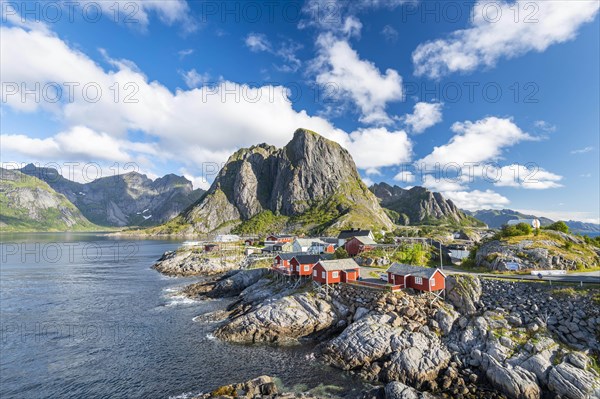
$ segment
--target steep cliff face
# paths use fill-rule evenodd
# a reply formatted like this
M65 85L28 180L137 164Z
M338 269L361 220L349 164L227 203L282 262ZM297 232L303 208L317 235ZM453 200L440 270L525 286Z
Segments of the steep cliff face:
M67 179L60 175L56 169L48 168L38 168L31 164L24 167L21 171L26 174L43 180L55 190L68 198L90 221L103 226L122 226L155 225L169 220L176 216L203 195L203 190L193 190L192 183L183 177L170 174L153 181L146 176L136 172L100 178L85 184L75 182Z
M377 228L392 228L391 222L379 205L375 197L362 182L350 154L338 144L308 130L298 129L289 143L282 149L263 144L239 150L231 156L204 197L194 206L174 221L154 231L158 233L201 233L234 230L248 232L272 228L268 220L277 220L284 230L327 231L331 232L350 226Z
M436 224L442 224L446 223L467 226L476 226L484 224L463 213L451 200L447 200L439 193L430 191L423 187L416 186L408 190L397 186L392 186L386 183L373 184L370 189L380 200L382 206L387 209L393 211L391 214L392 218L396 218L398 223L407 225Z
M17 171L0 168L0 225L3 231L60 231L89 230L97 227L88 221L81 213L66 197L52 189L48 184L36 178L24 174Z

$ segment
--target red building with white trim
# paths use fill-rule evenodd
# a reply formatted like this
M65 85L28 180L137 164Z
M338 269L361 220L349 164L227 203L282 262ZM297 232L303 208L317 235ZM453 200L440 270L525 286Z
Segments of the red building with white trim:
M375 248L377 244L374 240L368 237L364 236L360 236L358 237L354 237L349 240L345 243L345 249L350 256L356 256L363 252L371 250Z
M352 259L337 259L339 260L320 261L313 267L312 276L313 281L323 284L334 284L359 280L358 279L360 274L360 266Z
M296 255L290 260L291 270L293 275L302 276L310 276L312 273L314 267L321 259L319 255Z
M411 288L422 291L430 292L444 290L445 288L445 281L446 275L440 270L436 268L422 267L415 266L397 263L393 263L391 267L387 271L388 279L388 283L400 286L403 288Z

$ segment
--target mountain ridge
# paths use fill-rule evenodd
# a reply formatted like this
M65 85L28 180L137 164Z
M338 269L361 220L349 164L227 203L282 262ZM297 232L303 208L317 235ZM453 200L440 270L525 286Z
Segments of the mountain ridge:
M483 227L483 223L476 220L462 211L449 199L445 199L440 193L430 191L422 186L415 186L409 189L405 189L398 186L383 182L374 184L369 188L380 201L381 206L388 210L390 215L398 224L405 225L432 225L447 224L461 226Z
M38 178L46 183L56 191L64 196L79 209L86 218L97 225L112 227L139 226L150 226L162 223L173 218L202 196L203 190L198 189L194 190L190 181L184 177L171 174L152 180L145 175L134 171L123 174L98 178L88 183L75 182L65 178L54 168L37 167L31 163L19 170L23 173Z
M291 141L282 148L262 144L240 149L232 154L205 195L175 220L150 232L154 234L182 234L205 233L220 231L244 231L263 232L276 228L282 231L333 232L350 226L391 229L394 225L379 205L377 200L361 180L351 155L337 143L306 129L296 129Z
M96 230L101 229L92 223L63 195L55 191L45 182L35 177L24 174L19 171L0 168L0 225L3 231L9 232L16 231L73 231Z

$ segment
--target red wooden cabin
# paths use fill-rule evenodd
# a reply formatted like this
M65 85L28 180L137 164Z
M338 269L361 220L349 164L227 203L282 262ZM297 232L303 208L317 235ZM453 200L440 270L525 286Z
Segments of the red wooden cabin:
M440 270L436 268L420 267L397 263L393 263L391 267L387 271L389 284L398 285L404 288L412 288L417 290L430 292L444 290L445 288L445 281L446 275Z
M355 281L359 278L360 268L358 264L352 259L337 259L339 260L320 261L313 267L312 277L314 281L323 284L332 284Z
M297 255L292 258L290 262L291 266L292 274L300 276L311 276L314 265L321 259L319 255Z
M345 248L347 252L350 256L355 256L363 252L368 251L374 249L377 244L375 241L368 237L364 237L354 237L349 240L345 243Z

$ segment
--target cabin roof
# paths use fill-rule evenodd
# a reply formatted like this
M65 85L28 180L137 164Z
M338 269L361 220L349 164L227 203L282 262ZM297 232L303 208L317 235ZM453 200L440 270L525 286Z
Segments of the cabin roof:
M369 230L351 229L349 230L343 230L339 233L338 238L339 239L346 239L354 237L362 237L371 235L371 231Z
M298 264L314 264L318 262L321 259L319 255L297 255L293 257L297 260Z
M359 265L352 259L348 259L324 260L319 261L319 263L323 268L323 269L327 271L348 270L359 269Z
M296 242L302 246L309 246L309 247L315 244L325 244L325 242L318 238L296 238Z
M275 257L278 257L283 260L291 260L297 254L291 253L283 253L279 254Z
M367 236L358 236L352 238L358 240L361 244L366 245L375 245L377 244L374 240Z
M432 277L440 269L434 268L414 266L405 264L396 263L395 261L386 272L399 275L409 275L423 277L428 279Z

